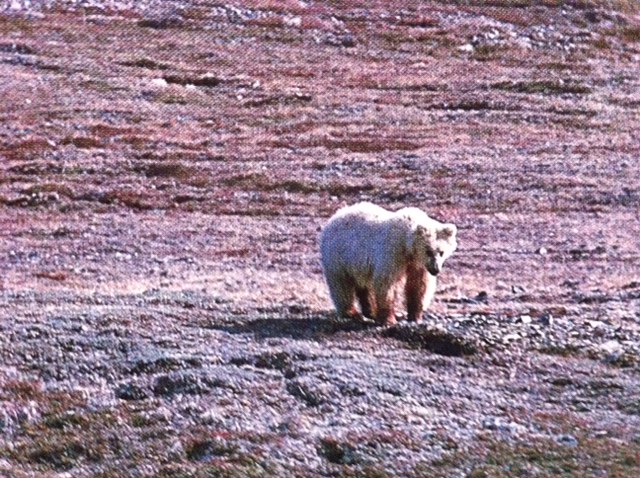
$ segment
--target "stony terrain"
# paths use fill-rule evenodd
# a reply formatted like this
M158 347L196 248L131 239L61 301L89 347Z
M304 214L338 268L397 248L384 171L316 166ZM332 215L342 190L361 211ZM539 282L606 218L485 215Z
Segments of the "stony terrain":
M409 475L492 476L636 476L640 474L640 29L640 6L633 0L349 1L254 0L217 2L206 0L1 0L0 13L0 475L357 476ZM459 226L459 250L448 262L424 324L377 328L334 318L323 281L317 249L318 229L339 206L365 199L392 208L412 205Z

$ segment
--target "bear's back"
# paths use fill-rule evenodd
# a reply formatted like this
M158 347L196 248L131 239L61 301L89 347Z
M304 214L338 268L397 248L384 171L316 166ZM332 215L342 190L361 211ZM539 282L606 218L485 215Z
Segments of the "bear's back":
M320 241L321 257L325 274L343 273L347 271L351 277L363 286L369 281L373 270L381 263L387 262L403 250L406 236L403 225L404 221L395 213L368 202L362 202L339 209L329 220L322 230Z
M336 212L328 222L331 223L342 218L359 218L370 221L375 222L387 220L394 215L394 213L370 202L361 202L350 206L343 207Z
M397 241L404 242L407 227L409 223L395 212L390 211L369 202L362 202L339 209L322 229L320 240L322 256L335 255L337 250L342 259L350 255L356 256L383 253L377 250L385 249Z
M329 220L322 230L320 241L321 248L323 255L335 250L339 250L352 252L359 248L369 249L372 239L378 236L378 232L385 229L389 220L396 217L394 213L374 204L367 202L361 202L356 204L339 209Z
M415 207L406 207L399 210L395 213L401 216L408 218L416 222L421 223L432 221L432 220L427 213L420 209Z

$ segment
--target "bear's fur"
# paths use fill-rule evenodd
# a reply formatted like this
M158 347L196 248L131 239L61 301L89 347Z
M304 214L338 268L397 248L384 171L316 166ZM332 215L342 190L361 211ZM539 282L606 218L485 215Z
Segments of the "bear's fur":
M410 207L393 212L368 202L362 202L338 210L323 228L320 240L321 255L324 275L338 315L360 319L364 316L374 318L378 324L391 325L396 323L394 308L399 289L404 281L404 291L409 320L420 321L424 310L429 305L436 288L436 276L440 271L445 260L456 250L456 225L438 222L419 209ZM360 313L355 306L356 297L360 305Z

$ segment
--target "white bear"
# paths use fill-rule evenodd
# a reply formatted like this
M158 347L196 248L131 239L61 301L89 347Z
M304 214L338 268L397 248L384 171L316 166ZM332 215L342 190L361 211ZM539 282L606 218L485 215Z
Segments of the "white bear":
M379 325L392 325L396 323L394 308L399 289L403 282L409 321L421 321L424 309L431 303L436 287L436 277L442 269L444 261L455 251L457 230L455 225L438 222L418 208L410 207L393 212L368 202L363 202L339 209L330 219L321 231L320 246L323 269L333 303L339 315L362 320L362 316L374 318ZM360 313L355 306L356 297L360 305Z

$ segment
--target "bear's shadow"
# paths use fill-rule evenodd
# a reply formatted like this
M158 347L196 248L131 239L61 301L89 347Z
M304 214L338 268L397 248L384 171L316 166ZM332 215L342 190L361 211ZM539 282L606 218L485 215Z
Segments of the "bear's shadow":
M298 340L309 340L320 341L342 332L362 332L373 329L374 333L379 332L381 337L394 339L405 343L411 348L430 352L440 355L454 357L471 356L485 349L476 339L461 336L451 332L431 327L426 323L419 324L403 321L392 327L379 327L373 322L360 322L349 319L338 319L328 314L305 317L284 317L278 316L259 318L237 318L225 323L209 323L207 327L233 334L253 335L256 339L283 338Z
M210 324L210 328L233 334L251 334L258 338L288 338L300 340L316 340L333 335L340 332L356 332L376 327L375 323L364 323L346 319L337 319L322 316L322 317L298 318L250 318L237 320L226 324Z

